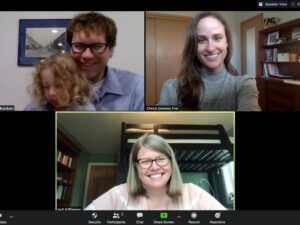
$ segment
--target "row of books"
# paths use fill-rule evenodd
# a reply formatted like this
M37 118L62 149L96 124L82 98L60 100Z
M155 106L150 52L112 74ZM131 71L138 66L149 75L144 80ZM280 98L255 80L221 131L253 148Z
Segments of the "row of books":
M265 78L273 77L278 78L287 79L291 79L294 77L291 75L281 74L279 71L278 66L275 64L268 64L264 63L263 65L263 69L262 72L263 70L262 76Z
M294 28L292 32L292 39L295 40L300 40L300 28Z
M57 198L58 200L62 200L66 198L66 195L68 187L65 185L61 185L60 183L57 187Z
M274 49L265 49L264 54L264 61L267 62L278 62L289 61L288 54L289 56L289 54L285 52L285 50L277 48L272 48Z
M58 150L57 153L58 154L57 159L58 162L62 163L62 164L71 168L72 164L72 157L69 156L62 153L62 152Z

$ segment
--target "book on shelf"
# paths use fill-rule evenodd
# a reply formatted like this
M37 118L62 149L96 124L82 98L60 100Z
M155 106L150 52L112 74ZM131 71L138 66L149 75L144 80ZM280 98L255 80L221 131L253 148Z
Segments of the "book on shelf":
M66 194L68 187L65 185L60 184L60 185L57 186L57 199L61 200L65 199L66 195Z
M63 189L63 185L58 185L57 188L57 199L62 199L61 196L62 198Z
M69 158L68 167L70 167L71 169L72 165L72 157Z
M264 60L266 62L276 62L280 61L278 60L278 56L279 54L283 54L284 52L284 50L280 48L274 48L272 49L265 49Z
M282 80L286 83L298 85L300 85L300 80L289 79L285 80L287 79Z
M264 60L266 62L271 62L272 60L272 56L273 58L272 53L271 49L265 49Z
M64 165L68 165L69 156L65 155L63 157L63 163Z
M61 163L63 163L64 155L61 151L58 151L58 156L57 161Z
M278 53L277 58L277 62L289 62L289 53Z
M262 75L264 78L268 78L269 77L268 72L267 64L265 62L263 65L263 71L262 69L263 73Z
M70 167L71 169L72 163L72 157L64 154L60 151L58 151L58 156L57 161L61 163L66 166Z
M57 152L58 156L57 157L57 161L60 161L62 153L62 152L58 150Z
M72 157L65 155L63 162L64 165L70 167L71 168Z
M283 75L279 74L271 75L271 74L268 76L272 77L286 79L291 79L294 78L290 75Z
M276 62L277 62L277 56L278 50L279 49L275 48L273 50L273 60L271 61Z
M298 27L299 28L294 28L292 32L292 40L300 40L300 28Z
M62 198L60 199L65 199L66 198L66 194L68 187L65 185L63 185L63 187Z
M268 74L270 77L274 77L279 78L290 79L294 77L290 75L288 75L280 74L278 67L276 64L269 64L267 65L268 67Z

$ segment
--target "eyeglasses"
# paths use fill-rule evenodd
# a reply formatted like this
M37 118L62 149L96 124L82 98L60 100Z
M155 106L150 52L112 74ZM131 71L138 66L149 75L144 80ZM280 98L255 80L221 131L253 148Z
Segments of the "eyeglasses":
M153 163L153 161L155 161L157 165L161 167L166 166L169 162L169 158L165 157L160 157L162 158L153 159L143 158L145 159L140 159L136 161L142 168L147 169L151 167Z
M103 54L105 51L108 45L109 44L103 43L95 43L91 44L77 43L72 43L71 46L73 53L77 54L81 54L88 48L90 49L92 53L97 54Z

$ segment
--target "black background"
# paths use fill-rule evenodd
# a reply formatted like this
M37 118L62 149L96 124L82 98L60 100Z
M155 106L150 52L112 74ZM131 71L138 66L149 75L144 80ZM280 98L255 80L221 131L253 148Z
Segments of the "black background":
M236 139L235 137L236 145L236 164L236 209L247 209L251 210L256 209L268 209L272 210L283 209L300 209L299 202L300 198L299 191L299 186L297 182L299 175L299 153L300 149L299 145L300 113L267 112L249 113L243 113L236 113Z
M262 112L256 113L252 112L248 113L237 112L235 122L235 184L236 210L269 210L300 209L300 198L297 180L299 176L299 167L300 113L281 113L277 112L267 113ZM55 204L55 135L55 112L0 112L0 210L54 210ZM39 1L31 1L21 2L10 1L3 5L1 10L14 11L41 11L63 10L74 11L86 10L91 11L100 11L107 10L114 11L139 10L143 11L158 10L187 10L198 11L209 10L213 11L240 10L256 10L257 1L197 1L191 0L183 1L118 1L114 2L108 1L75 2L51 1L44 4Z
M236 210L271 210L300 209L299 203L300 199L298 181L299 174L299 163L300 113L282 113L276 112L268 113L260 112L256 113L236 112L235 117L235 160ZM1 130L0 183L0 209L29 210L39 210L44 209L53 210L55 206L55 126L55 112L9 112L0 114Z
M168 0L160 1L162 0L140 1L117 1L113 2L109 1L95 1L83 2L65 1L53 0L48 2L48 4L43 4L38 0L28 0L28 1L16 4L14 1L7 2L6 4L1 7L1 10L14 11L25 11L23 10L32 11L106 11L161 11L187 11L202 11L206 10L217 11L224 11L228 10L232 11L245 10L257 10L257 2L258 1L254 0L239 2L232 0L197 1L193 0L177 1Z
M55 112L0 112L0 146L1 150L0 157L0 178L1 182L0 189L0 209L19 210L47 210L55 208Z

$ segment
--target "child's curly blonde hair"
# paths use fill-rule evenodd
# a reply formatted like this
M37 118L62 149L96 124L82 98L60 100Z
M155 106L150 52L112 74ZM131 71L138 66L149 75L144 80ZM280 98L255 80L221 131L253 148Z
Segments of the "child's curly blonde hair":
M44 89L41 80L41 72L46 69L50 69L53 73L57 82L61 85L65 95L66 94L70 97L70 101L67 107L73 104L80 106L84 105L89 101L89 97L91 88L85 76L78 65L69 54L63 53L58 53L49 57L44 60L36 67L36 71L34 73L34 78L33 83L31 87L31 91L33 96L40 105L46 99Z

